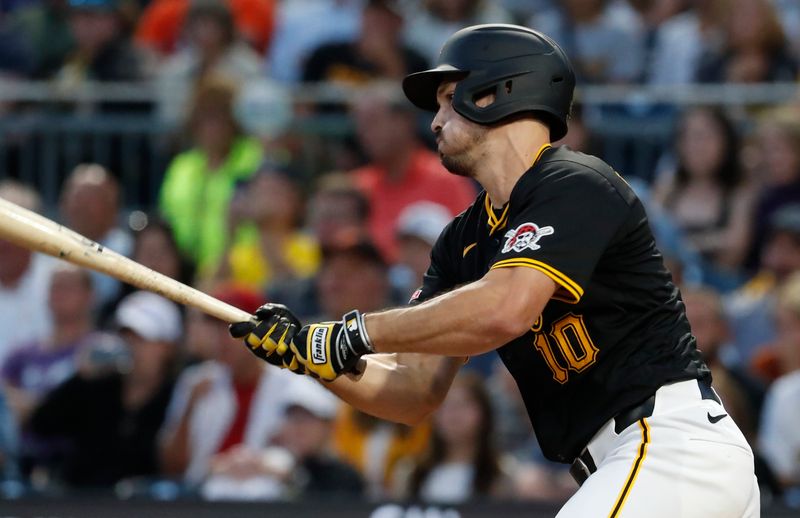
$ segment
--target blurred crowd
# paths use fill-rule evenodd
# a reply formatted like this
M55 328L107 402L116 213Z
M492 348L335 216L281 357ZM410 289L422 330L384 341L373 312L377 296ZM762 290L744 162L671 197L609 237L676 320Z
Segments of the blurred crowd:
M581 85L797 82L800 53L800 2L785 0L0 0L0 77L10 80L48 79L64 89L79 89L89 81L153 81L160 93L151 115L176 124L179 144L151 206L128 207L113 163L83 163L65 172L58 207L44 207L37 191L8 172L0 183L0 197L51 216L98 243L251 313L267 300L287 304L303 321L336 319L354 307L366 312L405 303L422 282L432 245L446 224L475 199L477 184L445 172L431 147L424 117L398 95L399 78L433 64L443 41L458 28L477 23L514 21L554 36L573 60ZM317 382L266 366L227 334L227 324L154 295L0 241L0 496L112 490L123 497L293 500L309 494L374 499L396 498L455 503L484 498L564 500L577 488L565 468L543 458L513 380L492 353L469 360L438 412L415 428L384 422L341 404ZM659 246L683 294L689 319L723 402L756 451L763 500L800 505L800 164L800 101L735 113L706 106L689 106L679 114L671 145L661 151L651 176L628 178L646 204ZM353 130L344 138L322 143L328 166L323 172L304 169L304 144L286 130L289 120L334 113L347 118ZM357 89L352 103L290 102L288 92L298 84ZM583 152L599 152L577 105L565 144ZM101 111L130 111L131 104L117 101L94 107ZM1 108L13 114L36 108L18 104Z

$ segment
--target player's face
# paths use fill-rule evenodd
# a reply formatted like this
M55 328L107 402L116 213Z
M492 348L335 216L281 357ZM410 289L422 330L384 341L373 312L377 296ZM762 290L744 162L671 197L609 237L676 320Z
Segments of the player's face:
M456 81L446 81L441 84L437 92L437 101L439 105L439 109L431 125L432 130L436 136L438 150L442 164L452 173L462 176L474 177L477 163L483 155L481 145L486 139L488 128L472 122L460 115L453 109L452 101L456 85Z

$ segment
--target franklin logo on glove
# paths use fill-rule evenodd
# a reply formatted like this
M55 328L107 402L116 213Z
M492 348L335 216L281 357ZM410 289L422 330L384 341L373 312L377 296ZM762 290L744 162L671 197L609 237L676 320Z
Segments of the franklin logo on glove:
M328 336L328 327L318 327L313 331L312 338L312 361L318 365L326 363L327 359L326 350L327 335Z

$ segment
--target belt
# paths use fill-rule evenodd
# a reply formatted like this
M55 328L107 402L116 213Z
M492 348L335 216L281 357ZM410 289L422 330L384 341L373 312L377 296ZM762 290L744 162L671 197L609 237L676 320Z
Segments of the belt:
M614 430L618 435L629 426L642 419L651 416L653 412L655 403L655 393L642 402L632 407L621 412L614 417ZM597 470L596 463L588 449L584 448L580 455L574 460L570 468L570 473L580 487L588 477ZM707 400L713 400L720 404L720 400L712 387L708 379L698 379L697 382L702 399Z

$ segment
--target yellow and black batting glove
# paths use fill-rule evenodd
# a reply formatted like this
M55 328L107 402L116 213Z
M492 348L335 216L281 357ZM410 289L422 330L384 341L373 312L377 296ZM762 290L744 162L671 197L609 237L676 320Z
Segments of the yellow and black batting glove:
M305 374L305 369L292 352L289 345L297 332L302 328L301 323L286 306L279 304L267 304L260 307L255 313L256 321L230 324L229 331L234 338L243 338L245 344L251 352L261 359L272 365L289 369L298 374Z
M291 350L297 359L305 368L307 373L327 381L332 381L340 375L351 371L356 365L360 357L374 352L365 328L363 316L359 311L354 310L347 313L340 322L326 322L311 324L304 327L295 335L291 342Z

